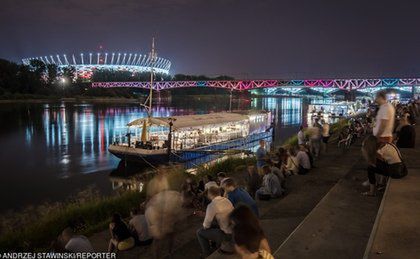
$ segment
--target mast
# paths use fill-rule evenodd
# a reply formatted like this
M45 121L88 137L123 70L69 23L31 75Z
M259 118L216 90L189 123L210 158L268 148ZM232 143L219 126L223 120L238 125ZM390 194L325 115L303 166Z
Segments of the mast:
M152 108L153 90L154 72L154 67L157 55L157 54L155 51L155 40L153 36L152 41L152 47L151 51L149 55L149 59L151 60L151 67L150 84L150 88L149 101L149 105L148 109L149 109L148 117L150 118L152 115Z

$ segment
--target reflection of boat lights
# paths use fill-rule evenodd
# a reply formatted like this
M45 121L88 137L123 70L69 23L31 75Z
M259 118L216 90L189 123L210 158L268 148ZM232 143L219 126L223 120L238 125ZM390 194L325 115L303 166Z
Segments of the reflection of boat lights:
M70 160L66 158L63 158L60 163L63 164L69 164L70 162Z

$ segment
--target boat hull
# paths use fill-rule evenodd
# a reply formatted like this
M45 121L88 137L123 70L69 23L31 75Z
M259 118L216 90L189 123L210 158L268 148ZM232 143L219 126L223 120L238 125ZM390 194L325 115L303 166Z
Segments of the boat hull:
M115 145L111 145L108 149L109 152L115 156L123 160L131 162L148 164L146 163L156 164L160 164L168 162L167 149L155 150L149 150L141 149L125 146Z
M174 150L168 159L167 149L149 150L125 146L111 145L108 150L111 153L122 160L138 163L153 164L161 164L169 162L179 162L183 163L196 160L204 160L201 158L215 156L212 152L231 150L250 150L258 145L258 141L262 139L268 140L272 138L272 128L264 132L255 133L246 137L223 142L188 150Z

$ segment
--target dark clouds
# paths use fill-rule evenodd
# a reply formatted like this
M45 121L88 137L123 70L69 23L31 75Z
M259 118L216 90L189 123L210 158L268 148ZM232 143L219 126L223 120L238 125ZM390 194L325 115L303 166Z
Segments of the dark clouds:
M418 58L420 54L420 16L416 15L420 5L416 1L358 0L190 0L0 0L0 57L17 61L24 57L85 51L96 51L99 45L103 45L107 51L129 51L148 52L152 35L156 35L159 55L172 60L174 73L215 74L228 74L244 78L320 78L343 77L398 77L418 76Z

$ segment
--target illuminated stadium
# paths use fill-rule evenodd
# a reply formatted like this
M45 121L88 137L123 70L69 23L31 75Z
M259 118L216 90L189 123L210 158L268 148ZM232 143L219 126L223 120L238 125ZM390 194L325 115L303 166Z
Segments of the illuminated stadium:
M149 55L133 53L122 53L118 52L114 53L101 53L85 53L66 55L67 54L59 55L54 55L26 58L22 59L23 64L29 65L31 60L39 60L47 64L55 64L61 69L68 66L76 67L77 77L86 79L90 79L95 70L127 71L134 73L148 72L151 71L152 65L155 73L168 74L172 63L167 59L156 57L154 63Z

